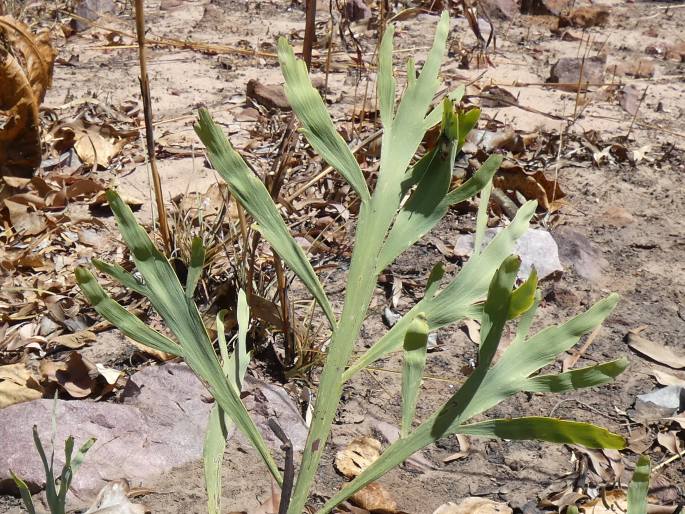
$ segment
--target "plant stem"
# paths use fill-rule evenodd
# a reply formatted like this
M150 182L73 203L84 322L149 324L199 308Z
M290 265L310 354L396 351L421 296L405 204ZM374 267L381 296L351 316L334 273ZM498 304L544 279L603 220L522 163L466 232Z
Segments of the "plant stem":
M308 69L311 70L312 54L313 43L315 38L316 7L316 0L306 0L306 11L305 30L303 46L303 59L306 64Z
M145 130L148 159L150 164L159 222L159 228L166 255L171 256L171 245L166 210L164 204L163 192L155 155L152 109L148 76L147 71L145 48L145 33L144 0L135 0L136 30L139 49L140 79L140 85L144 108Z

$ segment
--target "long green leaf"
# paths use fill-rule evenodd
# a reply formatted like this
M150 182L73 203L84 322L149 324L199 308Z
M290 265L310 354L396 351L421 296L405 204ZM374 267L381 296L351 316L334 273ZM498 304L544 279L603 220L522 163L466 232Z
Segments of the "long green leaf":
M439 102L427 116L424 121L425 130L427 130L437 125L443 117L444 102ZM455 104L459 104L461 101L465 93L465 85L460 85L454 90L447 94L447 98Z
M281 67L286 83L284 89L289 102L301 124L303 133L314 149L335 169L344 177L356 192L364 203L370 201L370 194L364 177L357 161L344 140L336 130L320 94L311 84L304 61L297 59L292 48L285 38L281 37L278 42L278 54Z
M415 452L442 437L449 434L449 430L463 419L462 414L472 400L474 395L487 373L490 362L498 346L506 321L511 292L520 263L518 257L508 257L493 275L489 288L489 294L485 306L484 340L481 346L481 356L477 367L464 384L441 409L425 421L408 436L400 439L388 447L379 458L326 503L319 513L326 513L356 492L398 465Z
M219 514L221 510L221 468L229 430L234 424L231 419L217 403L211 410L205 437L203 455L205 482L208 498L208 510L210 514ZM245 293L241 288L238 293L237 312L238 332L233 353L229 355L223 319L226 311L221 311L217 314L216 321L217 331L222 359L222 369L226 378L236 390L240 393L251 355L247 351L247 344L246 340L250 315Z
M624 438L605 429L592 424L544 417L524 417L509 419L497 419L466 425L462 425L457 429L457 433L468 435L492 437L511 440L538 440L555 443L576 444L589 448L620 449L624 448L626 443Z
M205 486L208 498L208 510L209 514L220 514L221 510L221 471L228 433L228 428L226 425L226 417L223 411L219 405L215 403L211 410L205 435L203 450L203 459Z
M394 115L396 85L393 72L392 54L393 48L394 26L391 25L385 30L379 51L379 55L378 84L377 88L380 107L381 120L384 127L388 129L392 126Z
M519 210L513 221L494 238L481 254L471 257L453 281L442 290L430 298L426 297L417 304L404 316L376 343L357 359L343 374L343 382L347 380L356 373L401 346L404 334L412 320L420 312L425 312L431 331L467 318L476 318L480 316L480 310L475 304L486 296L489 283L497 268L507 256L512 253L516 241L527 230L537 204L533 202L527 202Z
M647 514L647 498L649 487L649 482L651 470L651 466L649 457L645 455L641 455L638 460L636 466L628 491L627 506L627 514Z
M201 238L199 237L195 237L192 242L191 251L191 257L188 269L185 290L186 296L189 300L193 298L197 285L202 275L204 264L206 251Z
M90 272L84 268L77 268L75 272L76 279L80 289L97 312L120 330L123 334L140 343L151 348L177 356L183 357L183 349L178 344L151 328L109 296Z
M411 204L407 203L400 212L389 234L379 258L378 268L381 272L402 253L435 227L444 216L450 206L457 204L473 196L489 183L502 162L502 157L498 155L490 156L486 161L472 177L459 187L448 193L435 197L433 192L428 191L421 196L411 196L416 200ZM440 158L436 149L421 160L420 163L430 155L429 160L422 164L421 172L426 175L434 173L439 177L449 168L450 176L455 153L451 151L449 159ZM435 188L438 182L434 178L430 182ZM419 192L418 188L415 194Z
M145 285L140 282L131 274L127 272L124 268L119 265L110 263L96 259L92 259L92 264L100 271L110 276L118 281L125 287L142 295L146 296L149 292Z
M605 384L610 382L627 368L629 363L627 358L623 357L618 359L604 363L574 370L558 374L540 375L531 378L525 381L522 386L522 390L529 392L535 392L560 393L578 389L592 387Z
M27 484L12 471L10 469L10 473L14 482L19 490L24 505L27 510L28 514L36 514L35 506L32 500L31 494Z
M424 314L420 313L413 321L405 335L401 393L402 399L402 408L401 437L406 437L410 432L415 413L424 369L426 364L427 344L429 332L429 327Z
M233 195L255 220L261 233L279 255L303 282L322 308L332 327L336 327L336 319L326 294L303 250L294 240L264 184L256 176L233 147L205 109L201 109L195 129L200 138L207 148L208 156L212 164L226 182Z
M205 327L195 304L185 296L185 292L170 264L154 245L145 231L137 222L129 206L113 191L107 191L107 197L123 238L130 250L136 267L143 277L148 291L148 298L154 308L162 317L167 325L177 338L183 350L183 356L190 367L208 386L210 392L224 411L230 415L238 427L254 446L260 454L277 481L281 481L281 475L265 442L251 418L235 389L225 377L213 348Z

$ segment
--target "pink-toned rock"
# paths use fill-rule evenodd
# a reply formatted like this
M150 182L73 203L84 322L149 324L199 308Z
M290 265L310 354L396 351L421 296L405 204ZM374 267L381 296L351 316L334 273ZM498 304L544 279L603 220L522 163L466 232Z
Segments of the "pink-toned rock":
M514 0L480 0L479 4L484 10L488 17L505 20L509 20L515 17L519 12L519 8L518 3Z
M344 8L344 12L346 19L350 22L362 21L368 19L373 15L371 10L364 0L347 0Z
M539 15L549 15L558 16L571 7L573 2L572 0L522 0L520 9L522 14Z
M552 67L548 82L566 84L570 90L576 90L578 82L581 82L581 88L584 89L590 84L600 84L604 82L606 55L599 55L583 59L579 58L560 58Z
M283 87L279 85L270 85L264 84L254 79L250 79L247 84L246 91L246 96L258 104L269 109L291 110L289 103L283 90Z
M206 389L185 364L167 364L162 366L146 368L132 376L121 403L59 400L57 409L56 466L62 466L64 442L69 435L74 436L77 447L91 436L98 440L88 453L72 484L73 492L83 501L89 501L108 481L125 478L136 487L175 467L200 460L206 427L212 404ZM0 409L0 492L16 491L9 469L24 479L34 492L43 487L44 472L32 439L32 426L37 425L43 443L49 445L53 400L37 400ZM296 407L282 387L263 383L247 377L244 401L266 441L279 454L281 445L266 424L269 417L275 418L292 441L296 451L302 449L306 435L306 428Z

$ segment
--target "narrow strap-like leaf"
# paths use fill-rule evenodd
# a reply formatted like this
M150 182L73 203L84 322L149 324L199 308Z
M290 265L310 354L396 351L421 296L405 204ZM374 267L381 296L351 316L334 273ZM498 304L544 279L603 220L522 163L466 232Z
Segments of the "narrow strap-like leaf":
M208 156L214 167L227 183L230 191L255 220L261 233L279 255L309 290L322 308L332 327L336 326L337 322L329 301L311 265L301 247L295 242L263 182L257 178L234 148L206 110L200 109L198 123L195 128L200 138L207 148Z
M11 470L10 469L10 473L14 482L19 490L24 505L27 510L28 514L36 514L35 506L34 506L31 495L28 485Z
M124 268L119 265L96 259L92 259L91 262L98 270L110 276L118 281L125 287L142 295L147 296L149 290L131 274L127 272Z
M75 272L77 283L89 302L98 313L115 326L125 335L145 346L176 356L183 356L183 350L180 345L151 328L109 296L89 271L84 268L77 268Z
M589 448L618 449L624 449L626 442L622 436L591 424L545 417L524 417L509 419L497 419L466 425L458 426L457 433L468 435L491 437L512 440L538 440L555 443L576 444Z
M426 290L423 298L432 298L436 293L442 279L444 275L445 270L443 265L440 261L433 266L431 271L427 280Z
M336 130L319 92L312 85L308 76L306 65L303 61L296 58L292 48L284 37L280 37L278 44L278 54L282 71L286 81L285 92L289 102L302 126L306 139L323 158L327 162L343 176L356 192L364 203L370 200L370 195L365 179L357 161L344 140Z
M553 393L560 393L578 389L592 387L605 384L610 382L627 368L629 363L627 358L623 357L615 360L570 371L558 374L539 375L531 378L524 382L521 389L528 392Z
M481 252L486 230L487 228L489 204L490 195L492 190L492 181L488 181L481 191L480 197L480 201L477 212L476 223L476 227L474 239L474 244L473 255L477 255Z
M203 459L205 486L208 498L208 510L209 514L220 514L221 510L221 473L228 432L226 424L224 412L219 405L215 403L212 408L209 418L203 446Z
M401 437L406 437L410 432L415 413L424 369L426 364L427 344L429 332L429 327L425 315L421 312L413 321L405 334L404 343L402 379L401 393L402 397L402 408Z
M627 514L647 514L647 498L649 487L649 482L651 470L651 465L649 457L645 455L641 455L638 460L636 466L628 491L627 506Z
M393 47L394 26L391 25L385 30L379 51L378 87L377 85L380 108L381 120L385 130L390 130L393 124L396 87L393 71L392 53Z
M205 256L206 251L201 238L199 237L195 237L192 242L191 251L191 257L188 269L186 281L185 292L187 298L192 298L198 283L202 275L202 271L204 266Z

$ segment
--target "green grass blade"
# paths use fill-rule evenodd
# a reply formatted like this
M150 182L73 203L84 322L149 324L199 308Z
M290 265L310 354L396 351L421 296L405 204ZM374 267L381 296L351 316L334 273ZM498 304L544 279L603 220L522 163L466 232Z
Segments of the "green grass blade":
M74 438L70 435L65 442L65 460L60 477L59 490L57 494L57 503L62 506L65 506L66 496L71 480L72 480L73 474L71 467L71 461L74 444Z
M570 444L577 444L588 448L601 449L624 449L626 442L624 438L605 429L592 424L544 417L523 417L510 419L496 419L468 425L462 425L457 429L457 433L467 435L491 437L510 440L538 440L555 443Z
M484 188L487 184L491 182L492 178L500 166L503 160L502 155L491 155L481 166L477 172L472 177L459 187L447 194L443 201L447 206L455 205L472 197Z
M429 327L424 314L420 313L410 325L405 335L401 393L402 399L402 406L401 437L406 437L411 430L412 422L414 418L424 369L426 364L427 344L429 332Z
M75 273L78 286L90 303L101 316L109 321L127 336L145 346L177 356L183 356L183 350L178 344L148 326L110 297L89 271L84 268L77 268Z
M19 490L24 505L27 510L28 514L36 514L35 507L33 503L30 491L26 483L20 478L12 471L10 469L10 473L14 482Z
M38 428L35 424L33 427L33 440L45 470L46 480L46 498L50 506L55 503L57 493L55 487L55 479L53 471L52 456L50 463L48 460L38 432ZM53 441L53 457L54 455L54 439ZM53 419L55 416L53 411L53 413Z
M240 289L238 295L237 311L238 331L238 337L234 351L235 361L233 370L235 383L238 390L242 390L242 385L249 363L250 357L247 348L247 335L249 327L250 313L246 295L244 291Z
M278 42L278 54L281 67L286 82L284 89L289 102L302 126L302 130L311 146L322 156L324 160L341 174L356 192L364 203L370 201L370 195L365 179L357 161L344 140L336 130L320 94L312 85L308 76L306 65L302 60L296 58L292 48L285 38L281 37Z
M195 237L192 242L191 251L191 258L188 268L185 291L187 298L192 299L194 295L197 285L202 275L204 264L206 251L201 238Z
M560 393L578 389L592 387L605 384L610 382L628 367L629 363L627 358L623 357L615 360L570 371L558 374L540 375L531 378L525 381L522 387L523 390L529 392L552 393Z
M638 460L636 466L628 491L627 506L627 514L647 514L647 498L649 487L649 483L651 471L651 466L649 457L645 455L641 455Z
M378 84L377 89L380 107L381 120L384 127L388 129L392 126L394 115L396 85L393 73L393 65L392 58L394 31L394 26L390 25L385 31L379 50Z
M228 434L228 428L226 425L226 419L222 409L215 403L210 413L209 419L204 441L203 456L205 484L208 498L208 510L209 514L220 514L221 510L221 473L223 460Z
M441 281L444 276L445 269L442 263L438 262L433 267L431 271L427 280L426 290L423 298L429 299L434 297L437 292L439 286Z
M96 438L89 438L77 451L73 458L71 463L71 467L73 475L75 475L84 461L86 454L89 450L96 442Z
M92 259L91 262L98 270L110 276L119 282L126 288L136 292L141 295L146 296L149 292L145 285L139 282L133 275L129 273L122 267L116 264L110 263L96 259Z
M484 298L487 292L489 283L497 268L507 256L512 253L517 239L527 230L537 204L529 201L520 208L514 220L496 236L480 255L472 257L464 266L456 278L441 291L431 298L425 297L394 325L383 337L356 360L343 374L343 381L347 381L356 373L401 346L404 334L415 316L420 312L425 312L431 331L435 330L463 319L480 317L480 310L475 304Z
M518 318L530 310L534 306L538 281L536 270L533 268L527 280L513 292L510 305L510 310L508 315L510 320Z
M195 130L206 147L212 165L227 183L232 194L256 221L260 232L278 254L309 290L322 308L332 327L337 323L329 301L314 271L303 250L294 240L264 184L257 177L230 143L206 110L201 109Z

